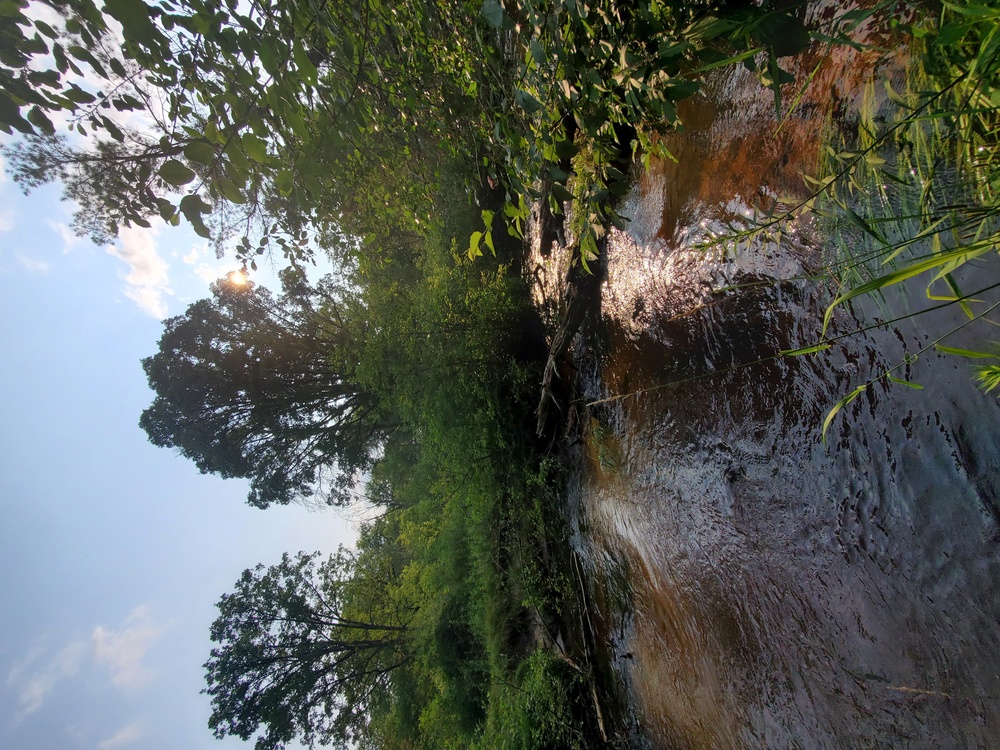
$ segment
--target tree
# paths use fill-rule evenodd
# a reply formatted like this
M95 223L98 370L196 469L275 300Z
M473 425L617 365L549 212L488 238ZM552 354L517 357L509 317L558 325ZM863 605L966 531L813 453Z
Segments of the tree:
M219 644L204 667L213 709L209 724L218 738L233 734L247 741L260 731L256 744L258 750L276 750L297 737L309 745L336 742L345 747L356 739L367 724L370 707L390 692L389 675L409 662L411 607L395 607L392 589L397 572L390 559L375 549L355 555L343 548L316 568L316 554L283 555L280 564L265 568L262 564L243 573L233 593L224 595L218 603L219 616L211 627L212 641Z
M11 0L0 18L0 131L25 135L25 141L5 149L16 180L27 190L57 179L79 207L75 229L103 243L129 224L147 226L154 215L176 225L183 216L198 233L222 243L233 237L238 257L250 263L258 248L278 247L294 262L311 252L303 240L307 231L326 239L367 234L387 211L427 215L427 186L437 166L421 159L434 149L471 152L468 135L487 120L466 93L475 90L482 65L472 51L477 3L454 0L433 4L376 1L290 2L267 0L249 5L232 0L107 0L100 8L94 0L42 0L38 5L56 13L32 12L25 0ZM368 228L356 225L362 214Z
M158 353L142 363L156 398L139 421L154 445L177 448L203 472L250 479L249 503L258 507L316 496L331 504L346 502L355 472L370 467L371 453L388 428L379 418L376 398L355 383L352 360L364 334L363 325L351 325L350 304L329 277L316 288L308 287L296 271L284 274L285 293L276 299L264 288L221 281L212 286L213 298L195 301L184 314L167 320Z

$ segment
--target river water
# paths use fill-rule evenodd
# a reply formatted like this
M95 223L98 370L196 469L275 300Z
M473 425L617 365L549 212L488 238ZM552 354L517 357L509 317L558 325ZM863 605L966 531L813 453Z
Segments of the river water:
M815 172L818 144L832 110L849 110L861 74L855 59L821 73L798 115L774 137L773 100L743 73L719 80L687 108L688 134L669 137L677 162L654 162L639 177L623 209L632 222L609 242L599 316L575 345L584 438L570 488L578 552L589 577L596 637L628 692L636 744L656 748L745 748L994 747L1000 744L1000 414L996 396L980 392L971 381L968 361L929 350L897 373L924 390L877 382L837 416L823 443L820 428L832 404L870 376L915 354L963 320L961 311L950 307L846 337L820 356L776 357L777 351L814 344L832 289L814 277L830 259L832 241L821 224L804 217L777 242L745 241L734 254L696 249L698 242L738 221L763 200L804 193L799 172ZM919 282L907 290L843 307L834 318L833 336L934 305ZM967 283L977 283L994 272L984 266L970 270ZM948 342L961 347L963 331Z

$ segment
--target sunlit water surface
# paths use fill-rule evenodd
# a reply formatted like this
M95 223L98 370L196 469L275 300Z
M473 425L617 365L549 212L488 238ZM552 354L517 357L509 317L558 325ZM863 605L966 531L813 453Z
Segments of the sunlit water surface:
M821 442L822 421L834 402L872 374L919 351L963 319L957 309L933 312L843 339L821 357L774 357L779 350L814 344L831 289L804 277L820 269L830 256L820 227L805 220L777 243L746 242L735 255L696 249L694 245L743 217L766 198L802 195L800 172L814 171L820 132L831 109L850 108L851 60L819 76L803 109L774 138L773 99L739 76L721 81L684 113L692 136L671 136L670 146L680 163L658 162L638 178L623 210L631 219L629 231L614 235L607 250L600 319L576 346L582 399L586 434L569 494L578 529L576 546L592 578L599 640L628 688L638 743L657 748L991 747L1000 743L1000 411L996 398L973 387L967 361L927 351L898 374L924 386L923 390L876 384L843 411ZM846 308L835 317L834 336L931 304L919 283L909 293Z

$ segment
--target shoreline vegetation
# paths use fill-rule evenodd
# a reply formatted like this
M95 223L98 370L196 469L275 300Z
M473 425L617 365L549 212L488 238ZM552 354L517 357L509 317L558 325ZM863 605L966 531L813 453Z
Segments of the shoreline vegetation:
M986 3L881 3L817 12L803 2L669 2L442 0L430 3L288 1L247 5L230 0L0 1L0 130L19 139L2 146L14 179L26 190L57 180L77 206L76 232L105 243L123 227L186 223L252 272L261 256L286 259L281 290L272 293L235 276L215 283L209 298L166 322L158 353L142 362L156 398L140 419L152 443L179 451L204 471L251 481L251 504L365 504L371 512L356 547L322 560L302 554L248 571L220 601L206 673L215 736L238 736L268 750L293 742L365 748L569 748L629 746L635 722L597 641L587 586L569 543L562 450L585 430L573 415L570 345L597 305L601 258L609 231L627 226L617 207L637 167L652 158L670 158L663 135L683 127L676 110L711 72L742 65L771 93L779 122L794 112L815 71L795 78L786 62L807 51L866 46L858 36L865 24L884 23L912 49L916 71L904 92L884 86L899 115L868 112L857 124L857 144L831 144L825 171L809 179L810 197L784 213L774 210L719 242L775 233L808 210L867 239L838 265L835 307L925 273L950 289L934 298L962 305L972 321L986 314L955 279L958 266L997 252L1000 179L1000 11ZM557 242L571 249L559 323L547 331L525 282L525 240L534 206L543 256ZM1000 355L938 341L938 350L981 362L979 377L989 389L1000 383ZM317 252L332 258L337 272L311 284L301 270ZM963 206L950 201L934 175L947 171L969 187ZM869 383L847 395L830 413L825 428ZM822 353L824 328L815 346L784 355Z

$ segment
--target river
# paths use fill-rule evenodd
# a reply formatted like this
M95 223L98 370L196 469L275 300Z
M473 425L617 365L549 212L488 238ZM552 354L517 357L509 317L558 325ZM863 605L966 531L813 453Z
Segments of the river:
M628 693L635 744L655 748L996 747L1000 733L1000 412L997 398L974 387L968 361L928 350L896 373L924 389L877 382L839 414L822 441L823 418L838 399L879 371L922 351L941 332L962 324L962 311L950 307L848 336L820 355L780 357L777 352L816 343L832 286L815 277L830 260L832 239L807 215L775 242L748 241L731 253L698 249L697 243L743 219L761 200L804 193L799 172L814 173L821 133L850 107L866 71L856 59L839 61L819 75L797 114L775 135L774 100L744 72L721 77L683 111L689 130L667 140L678 162L654 160L639 176L623 207L630 227L610 237L598 315L575 345L583 430L569 491L577 551L591 582L592 617L602 649ZM845 334L934 304L919 281L908 288L838 309L830 335ZM969 284L995 273L989 266L969 270Z

